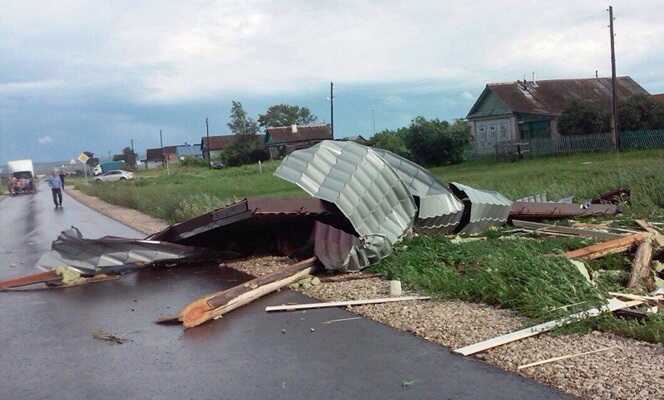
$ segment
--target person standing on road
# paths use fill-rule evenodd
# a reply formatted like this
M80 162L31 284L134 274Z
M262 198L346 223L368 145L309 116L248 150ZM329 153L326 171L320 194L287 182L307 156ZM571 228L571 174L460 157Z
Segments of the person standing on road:
M62 207L62 190L63 186L62 181L55 170L53 170L48 178L47 177L47 182L52 192L53 201L56 207Z

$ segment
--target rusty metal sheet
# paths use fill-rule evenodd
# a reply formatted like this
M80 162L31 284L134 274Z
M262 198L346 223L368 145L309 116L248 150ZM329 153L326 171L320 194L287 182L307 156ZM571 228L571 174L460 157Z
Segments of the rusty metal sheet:
M577 217L614 215L620 212L619 206L611 204L592 204L585 207L577 204L551 203L519 202L513 202L509 215L510 219L531 220L561 219Z
M329 225L317 221L314 230L314 254L320 261L328 271L346 270L355 271L361 270L378 261L388 254L374 253L369 249L361 247L361 240L355 235ZM381 247L378 250L385 248Z

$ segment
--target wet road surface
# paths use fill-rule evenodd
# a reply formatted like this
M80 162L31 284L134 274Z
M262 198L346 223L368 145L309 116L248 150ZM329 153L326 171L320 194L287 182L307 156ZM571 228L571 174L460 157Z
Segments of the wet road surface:
M175 313L185 304L201 295L237 284L248 278L243 274L214 266L179 269L146 271L115 281L65 289L0 293L0 398L5 399L427 399L558 399L567 397L550 388L470 359L451 354L447 349L365 319L328 324L320 322L352 316L344 310L332 309L267 314L262 310L266 305L312 301L301 294L285 291L268 296L213 322L185 332L178 326L160 326L151 322L161 315ZM43 185L38 195L0 199L0 279L36 271L33 265L61 230L75 224L87 238L109 234L138 237L142 235L79 204L65 195L63 211L54 211L48 190ZM131 341L118 345L94 339L91 333L100 329Z

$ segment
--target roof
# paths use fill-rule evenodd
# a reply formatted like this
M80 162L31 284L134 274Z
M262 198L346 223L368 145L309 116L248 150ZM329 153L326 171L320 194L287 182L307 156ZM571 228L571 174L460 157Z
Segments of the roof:
M221 150L234 143L237 139L237 135L233 134L229 135L218 135L209 137L210 148L209 149L210 151ZM201 139L201 144L203 149L207 151L208 137L204 135ZM264 142L265 135L257 134L256 136L262 144L263 140Z
M490 93L494 93L506 106L512 112L535 114L556 115L561 114L565 107L573 100L588 101L609 105L611 97L611 78L589 78L587 79L566 79L531 81L521 81L506 83L498 83L488 84L469 112L467 118L477 117L477 113L483 101ZM617 77L616 93L619 100L638 94L650 94L629 76Z
M176 150L177 146L166 146L162 148L157 148L147 149L146 154L146 161L163 161L163 155L176 154Z
M660 93L662 94L654 94L650 96L655 100L659 102L663 102L664 104L664 93Z
M290 143L317 140L326 140L333 139L329 124L318 124L316 125L300 125L276 127L268 127L266 130L266 144L270 145L277 144Z

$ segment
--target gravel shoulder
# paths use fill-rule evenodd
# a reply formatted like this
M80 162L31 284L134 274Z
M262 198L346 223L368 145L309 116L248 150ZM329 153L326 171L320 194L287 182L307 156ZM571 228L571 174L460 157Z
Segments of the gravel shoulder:
M597 331L591 333L557 336L543 334L488 350L474 356L494 366L531 378L582 398L593 399L647 400L664 398L664 347ZM516 330L526 326L528 320L509 310L498 309L487 305L453 301L433 301L378 304L347 308L352 312L450 348L456 348ZM389 293L389 283L379 278L372 277L366 279L338 282L324 282L317 285L300 285L296 290L322 301L386 297ZM135 211L112 205L68 187L66 192L89 207L147 234L163 229L167 223ZM255 276L267 274L280 268L289 261L285 258L268 256L232 262L229 266ZM599 349L606 347L617 347L611 350L556 362L517 371L517 366L554 357ZM350 320L337 323L354 323Z
M135 210L111 204L104 201L96 197L87 195L71 186L65 186L65 192L71 197L90 208L91 208L106 216L148 235L160 231L170 225L167 222L150 216Z

